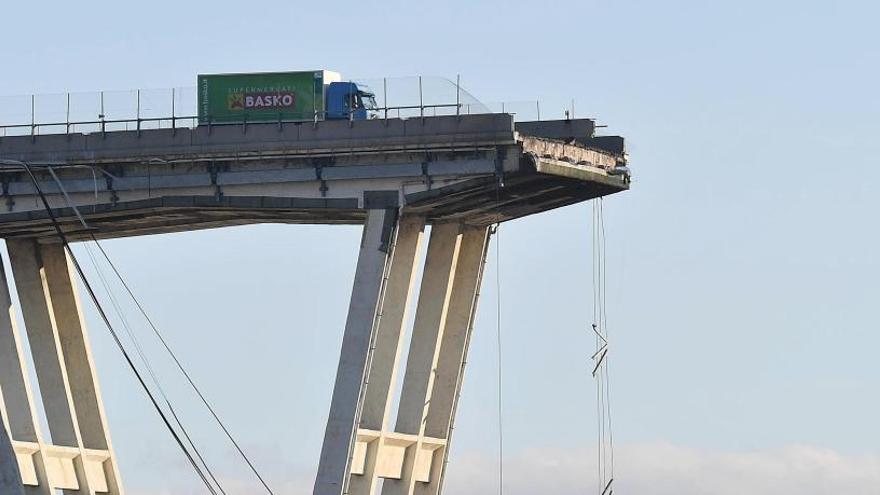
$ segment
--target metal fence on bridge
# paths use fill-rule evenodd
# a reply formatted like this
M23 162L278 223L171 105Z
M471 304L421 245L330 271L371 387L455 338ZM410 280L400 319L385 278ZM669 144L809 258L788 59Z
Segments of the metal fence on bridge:
M9 136L106 132L112 131L194 127L198 125L197 110L197 88L191 87L10 96L0 96L0 137ZM378 106L373 113L376 118L408 118L463 114L510 113L519 121L540 120L540 104L536 101L482 103L462 88L460 82L440 77L402 77L378 79L359 79L351 81L374 92ZM316 121L321 119L322 115L314 115Z

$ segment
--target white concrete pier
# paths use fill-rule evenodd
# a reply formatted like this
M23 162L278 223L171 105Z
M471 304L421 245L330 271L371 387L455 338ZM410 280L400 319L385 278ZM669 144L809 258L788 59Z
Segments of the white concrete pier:
M6 311L0 318L0 344L4 365L0 370L0 384L8 385L3 387L4 403L10 418L8 429L26 493L53 494L55 489L62 489L67 494L122 494L122 490L107 427L87 334L84 326L78 297L64 250L60 244L41 244L32 239L19 239L6 242L12 268L48 425L51 442L46 441L39 430L21 350L20 340L10 311ZM9 307L9 293L4 282L2 301Z

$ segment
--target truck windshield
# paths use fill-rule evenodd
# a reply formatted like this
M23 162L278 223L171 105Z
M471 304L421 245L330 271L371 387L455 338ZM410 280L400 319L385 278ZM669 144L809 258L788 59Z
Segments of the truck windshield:
M372 93L363 92L359 92L358 94L360 101L360 107L369 110L375 110L379 108L376 102L375 97Z

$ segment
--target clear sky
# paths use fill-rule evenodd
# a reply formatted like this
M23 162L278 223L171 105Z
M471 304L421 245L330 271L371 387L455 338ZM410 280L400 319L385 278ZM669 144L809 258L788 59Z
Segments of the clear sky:
M574 98L578 115L594 117L628 140L634 188L605 202L608 237L608 288L619 493L803 495L835 492L880 494L880 375L877 313L880 235L876 226L880 114L877 21L880 11L873 2L753 1L508 1L263 2L32 2L6 1L2 9L0 95L195 85L196 73L329 68L354 78L460 74L468 90L483 101L540 100L544 117L559 117ZM258 226L106 242L106 247L209 396L281 493L308 493L318 458L360 235L356 227ZM581 204L503 225L501 267L504 358L506 493L588 493L594 486L595 394L590 367L590 209ZM115 446L129 494L202 493L91 310L90 328ZM495 306L494 247L482 298L449 471L451 493L483 494L497 486ZM257 488L157 351L155 365L233 493L257 493ZM147 341L146 327L132 316L133 327Z

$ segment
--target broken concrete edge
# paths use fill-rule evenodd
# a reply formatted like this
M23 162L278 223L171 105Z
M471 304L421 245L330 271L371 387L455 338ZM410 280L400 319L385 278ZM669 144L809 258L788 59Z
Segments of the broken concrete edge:
M596 125L593 119L569 119L567 120L528 121L515 123L515 129L519 135L546 139L563 142L569 144L577 144L585 148L597 151L610 153L625 159L626 152L624 138L619 136L595 136Z

